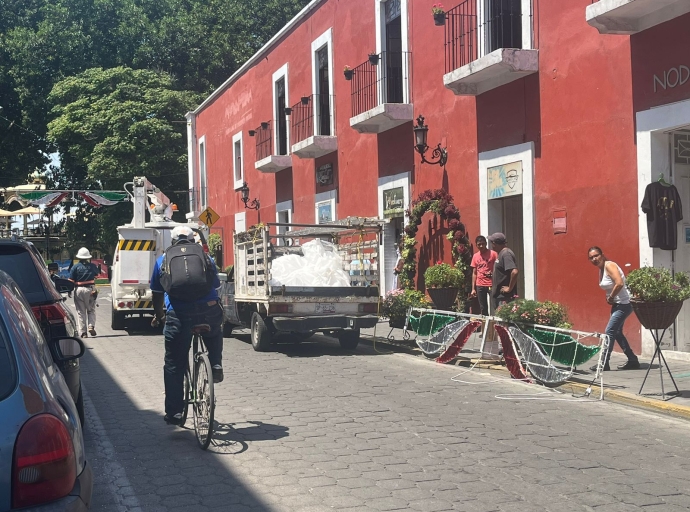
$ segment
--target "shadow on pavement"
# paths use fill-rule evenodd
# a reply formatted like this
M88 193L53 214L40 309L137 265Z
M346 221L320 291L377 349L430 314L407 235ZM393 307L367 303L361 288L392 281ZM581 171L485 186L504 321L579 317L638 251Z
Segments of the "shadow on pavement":
M311 358L329 356L337 357L362 356L373 356L382 354L372 350L368 339L364 337L360 338L360 343L356 350L347 350L342 348L337 340L328 336L317 334L307 340L301 340L295 336L284 334L276 337L275 342L271 347L271 352L284 355L288 357L298 357ZM245 343L251 344L250 334L233 332L232 337Z
M81 359L82 380L86 389L87 417L85 436L87 458L94 469L94 493L90 510L99 511L145 510L155 512L172 509L202 511L221 506L234 511L272 509L262 499L244 484L224 463L220 455L236 455L250 449L252 442L288 436L288 428L259 422L236 424L219 422L212 446L206 451L199 449L193 429L170 426L163 421L162 358L155 374L151 376L151 367L159 359L150 354L133 354L121 375L114 376L96 357L115 357L104 351L100 353L98 344ZM161 381L152 386L146 383L157 378ZM116 360L111 368L124 367ZM128 388L119 384L129 382Z

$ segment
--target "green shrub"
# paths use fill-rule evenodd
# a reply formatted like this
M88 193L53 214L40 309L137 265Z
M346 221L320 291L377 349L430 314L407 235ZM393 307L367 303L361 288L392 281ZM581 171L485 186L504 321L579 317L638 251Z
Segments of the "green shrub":
M634 300L645 302L676 302L683 301L690 298L690 280L687 273L682 272L678 272L673 276L668 269L662 268L648 267L644 267L630 272L626 279L627 288L632 295Z
M535 324L555 327L566 328L572 327L568 317L567 309L561 304L549 301L542 302L524 299L519 299L501 306L496 310L495 315L505 321L520 324Z
M431 309L431 303L424 293L416 290L404 289L397 289L389 292L383 300L380 312L380 316L387 318L393 322L404 322L409 308L412 307Z
M462 271L446 263L439 262L437 264L427 268L424 274L425 284L426 288L456 288L460 289L464 284L464 275Z

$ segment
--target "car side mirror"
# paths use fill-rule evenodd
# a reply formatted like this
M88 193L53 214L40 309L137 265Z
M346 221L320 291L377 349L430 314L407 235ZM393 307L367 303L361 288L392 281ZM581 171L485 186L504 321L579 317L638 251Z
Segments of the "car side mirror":
M69 293L73 291L75 287L75 283L67 279L58 277L58 278L53 279L55 286L59 293Z
M84 355L86 348L82 340L77 337L67 337L65 338L60 338L54 346L55 350L55 355L59 363L60 362L66 362L78 359Z
M220 282L227 282L228 278L227 274L225 273L218 273L218 277Z

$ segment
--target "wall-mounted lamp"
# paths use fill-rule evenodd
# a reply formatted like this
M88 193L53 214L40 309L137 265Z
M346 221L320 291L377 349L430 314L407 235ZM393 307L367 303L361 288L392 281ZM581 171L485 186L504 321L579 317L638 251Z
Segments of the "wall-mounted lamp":
M437 164L443 167L446 165L448 156L447 153L446 148L442 148L440 143L432 150L432 160L427 160L424 155L430 149L427 143L427 138L428 126L424 124L424 117L420 114L417 119L417 126L413 127L415 138L415 149L421 156L423 163L432 164L432 165Z
M249 130L248 133L250 137L254 137L256 133L256 130Z
M285 115L290 116L292 114L293 110L291 107L286 107L284 110Z
M259 210L260 206L259 200L255 198L249 203L249 188L246 182L243 182L243 186L239 189L242 195L241 199L244 204L245 208Z

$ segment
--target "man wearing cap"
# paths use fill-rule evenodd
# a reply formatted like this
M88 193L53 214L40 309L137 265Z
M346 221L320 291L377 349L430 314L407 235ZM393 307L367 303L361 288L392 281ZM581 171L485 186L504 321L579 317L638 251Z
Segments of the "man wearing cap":
M223 379L222 357L223 341L222 328L223 312L217 292L220 284L215 263L209 255L208 260L213 267L215 280L209 292L198 300L188 301L172 298L166 293L161 283L161 272L165 253L156 260L151 280L151 286L155 316L152 322L153 327L164 321L163 331L165 346L164 366L165 410L164 420L169 424L178 425L182 424L182 412L184 405L184 374L189 358L193 326L201 324L209 324L211 331L202 335L204 343L207 347L214 383L220 383ZM194 232L189 226L176 226L171 233L173 244L194 244Z
M501 305L512 301L518 295L517 280L519 272L517 265L516 257L513 251L507 247L506 236L502 233L495 233L488 237L493 249L498 255L494 267L492 279L492 296L494 300L494 311Z
M99 273L99 268L90 261L92 256L86 247L81 247L77 253L76 258L81 261L70 269L69 279L75 283L74 302L77 312L78 327L81 337L87 337L87 325L90 336L96 336L95 326L96 320L95 306L96 306L97 291L95 287L95 278Z

